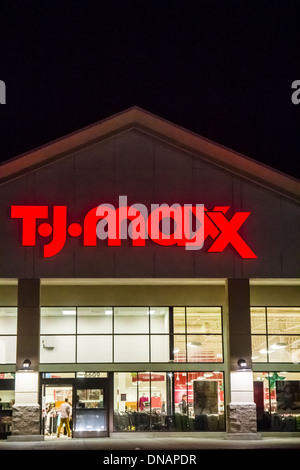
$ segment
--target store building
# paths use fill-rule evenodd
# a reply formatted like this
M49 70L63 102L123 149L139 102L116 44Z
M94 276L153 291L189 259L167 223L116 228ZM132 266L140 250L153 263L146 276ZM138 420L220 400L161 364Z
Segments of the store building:
M55 435L61 402L67 397L72 405L72 436L107 436L114 432L199 432L218 432L231 437L242 433L253 438L264 432L300 432L300 186L299 181L207 140L145 111L135 107L7 162L0 167L0 402L1 436Z

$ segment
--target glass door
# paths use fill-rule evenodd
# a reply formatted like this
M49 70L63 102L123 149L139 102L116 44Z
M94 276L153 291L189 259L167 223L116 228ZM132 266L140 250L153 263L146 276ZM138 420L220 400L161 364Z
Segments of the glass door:
M60 429L60 434L61 437L72 437L73 419L74 415L73 402L73 384L47 383L49 384L43 384L42 397L42 414L43 432L46 437L56 437ZM71 408L69 424L71 432L70 436L68 436L65 422L60 428L60 424L62 424L60 415L61 405L65 402L66 398Z
M74 437L104 437L108 436L108 415L107 392L107 379L77 379L76 383L75 398L75 416Z

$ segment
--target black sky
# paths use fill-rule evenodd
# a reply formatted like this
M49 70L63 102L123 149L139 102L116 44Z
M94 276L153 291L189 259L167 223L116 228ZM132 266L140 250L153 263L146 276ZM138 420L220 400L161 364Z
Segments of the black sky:
M238 0L102 0L66 1L2 0L0 6L0 79L6 82L7 103L0 106L0 160L3 161L130 107L136 105L219 143L298 178L300 174L298 161L300 157L300 105L294 105L291 100L291 83L300 78L300 0L254 0L250 1Z

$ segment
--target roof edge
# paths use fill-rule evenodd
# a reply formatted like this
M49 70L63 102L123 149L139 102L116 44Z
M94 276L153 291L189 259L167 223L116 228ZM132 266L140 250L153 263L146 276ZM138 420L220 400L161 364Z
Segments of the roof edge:
M271 189L281 193L300 202L300 180L293 177L219 144L149 112L137 106L134 106L125 110L54 140L46 144L8 160L0 165L0 184L38 167L82 148L93 142L98 141L116 133L133 127L140 128L182 149L190 152L195 156L209 161L245 178L262 183Z

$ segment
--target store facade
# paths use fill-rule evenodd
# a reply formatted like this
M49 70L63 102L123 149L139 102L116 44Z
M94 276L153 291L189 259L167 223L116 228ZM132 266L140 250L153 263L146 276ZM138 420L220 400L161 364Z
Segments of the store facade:
M1 436L56 435L60 405L67 397L72 405L72 436L109 436L113 432L220 432L232 437L242 434L255 437L261 432L300 432L300 183L294 179L191 133L138 108L133 108L7 162L0 167L0 206L2 222L0 230L0 360Z

